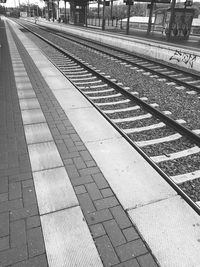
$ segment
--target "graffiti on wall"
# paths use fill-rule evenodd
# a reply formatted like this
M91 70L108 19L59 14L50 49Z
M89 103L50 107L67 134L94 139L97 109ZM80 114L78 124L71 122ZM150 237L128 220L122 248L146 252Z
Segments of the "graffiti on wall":
M176 50L173 55L169 58L170 61L174 60L178 62L182 62L186 64L187 65L189 65L192 69L193 67L193 65L196 60L197 56L196 55L183 52L179 51L181 50Z

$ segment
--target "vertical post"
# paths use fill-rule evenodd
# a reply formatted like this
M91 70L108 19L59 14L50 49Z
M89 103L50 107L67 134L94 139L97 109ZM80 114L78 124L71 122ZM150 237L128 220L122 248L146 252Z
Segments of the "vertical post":
M151 31L152 18L154 5L154 0L151 0L150 9L149 16L148 27L147 31L147 35L149 35Z
M47 0L47 4L48 14L48 20L50 20L50 5L49 0Z
M29 17L29 4L30 6L29 0L28 0L27 5L27 17Z
M64 21L66 24L66 0L64 0Z
M86 2L85 7L85 25L87 28L88 24L87 20L88 18L88 12L89 6L89 2Z
M102 21L102 30L105 30L105 0L103 0L103 8Z
M113 27L113 0L111 0L111 11L110 9L111 13L110 13L112 24L111 24Z
M131 8L132 0L127 0L128 4L127 15L127 19L126 32L127 36L129 33L129 29L130 15Z
M98 10L97 8L98 17L99 19L100 11L100 2L98 0Z
M172 0L171 9L171 14L169 24L169 32L167 36L167 40L169 41L171 36L172 27L174 16L174 11L176 3L176 0Z
M100 27L100 0L98 0L98 7L97 11L98 15L99 25Z
M58 6L57 7L57 20L60 21L59 17L60 18L59 2L59 0L57 2Z

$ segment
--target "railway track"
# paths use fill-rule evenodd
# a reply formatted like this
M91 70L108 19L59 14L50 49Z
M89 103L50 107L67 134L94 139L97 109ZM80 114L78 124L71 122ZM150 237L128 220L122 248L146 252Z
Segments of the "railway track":
M45 27L45 31L47 31L51 34L53 34L65 40L71 41L78 44L93 50L97 51L103 55L111 57L109 56L113 55L114 60L118 59L120 64L129 64L133 67L138 71L143 70L145 71L144 75L155 75L161 78L167 79L169 81L173 82L191 90L186 93L191 94L195 94L200 92L200 76L194 73L186 71L182 68L180 69L175 67L171 64L162 63L154 60L149 57L148 59L137 54L132 53L103 44L98 44L97 42L74 36L75 35L66 34L46 29ZM41 29L44 29L44 27L40 26Z
M200 180L200 168L199 164L200 154L200 142L200 129L189 129L186 122L182 119L173 119L170 111L161 109L157 103L151 101L146 97L140 97L137 91L130 87L124 85L123 82L117 80L102 72L101 70L82 59L60 47L44 39L40 35L38 41L34 36L34 40L53 63L78 89L104 116L117 129L157 170L190 204L199 214L200 192L199 194Z

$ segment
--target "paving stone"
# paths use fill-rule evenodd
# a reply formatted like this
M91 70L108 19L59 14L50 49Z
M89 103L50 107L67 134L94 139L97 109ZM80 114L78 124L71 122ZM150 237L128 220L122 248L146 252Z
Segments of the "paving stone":
M79 170L81 176L82 175L93 175L99 173L100 171L98 167L92 167L88 168Z
M92 161L87 161L85 162L87 167L92 167L96 166L96 165L95 161L91 160Z
M105 267L108 267L113 265L119 263L119 260L116 254L108 237L107 236L103 236L95 239L95 243L97 247L99 253Z
M99 223L99 224L92 225L90 228L93 238L95 238L106 234L106 233L102 224Z
M26 221L27 229L33 228L37 227L41 225L40 219L41 218L37 215L35 216L28 217Z
M82 194L87 192L84 185L82 185L74 187L75 193L78 194Z
M89 161L93 160L93 159L88 151L87 150L85 151L81 151L80 154L82 157L84 161Z
M25 220L19 220L10 223L10 241L11 247L20 247L26 244L26 233Z
M0 177L0 193L4 193L8 192L8 177Z
M78 170L86 168L86 164L85 163L81 157L78 157L73 159L75 165Z
M2 251L8 249L9 249L9 236L4 236L6 237L1 237L0 240L0 251Z
M62 160L75 158L79 156L80 156L79 153L80 152L72 152L62 155L62 159L64 159Z
M125 262L115 265L114 267L140 267L140 266L137 261L136 259L132 259L130 260L129 260ZM148 265L145 267L150 267Z
M66 145L66 147L70 150L71 147L74 147L74 142L68 138L68 140L65 139L64 141ZM65 129L64 129L65 131L67 130Z
M0 194L0 203L3 202L8 201L8 193L4 193Z
M32 179L32 173L30 172L26 173L23 173L10 175L9 178L9 182L14 182L27 180Z
M22 199L15 199L17 200L13 200L2 202L0 204L0 213L3 212L10 210L8 211L10 211L22 208L23 206Z
M88 214L86 214L86 219L89 225L91 225L106 221L107 220L109 220L113 218L112 215L108 209L103 210L98 211Z
M77 170L75 165L68 165L66 166L66 170L68 174L68 175L70 178L71 179L75 178L80 177L80 175L78 171Z
M149 254L147 254L137 257L137 259L141 267L158 267L157 263L155 262L151 254L147 253Z
M17 182L13 183L9 183L9 200L11 200L15 199L20 198L22 197L21 182Z
M25 246L23 246L19 248L14 248L6 250L0 252L0 266L7 266L24 260L27 259L28 255L27 251L27 247Z
M27 231L27 235L28 247L29 256L31 257L42 254L46 251L45 250L43 238L41 227L36 227L38 228L33 228Z
M5 236L9 234L9 213L7 212L3 213L1 213L0 216L0 237L1 237Z
M134 228L135 227L131 227L123 230L123 234L124 234L128 242L136 239L140 238L138 234Z
M142 239L138 239L134 241L132 241L130 242L122 245L116 248L116 251L121 261L125 261L137 257L135 256L139 256L148 252L145 245L144 244L141 240Z
M103 175L100 173L96 173L98 174L93 174L92 176L99 189L101 189L109 187L108 183L107 182Z
M107 221L103 223L103 225L106 231L113 246L115 247L123 244L126 243L126 240L123 234L122 233L121 229L119 228L117 224L114 220L109 220L111 221Z
M78 195L77 197L79 201L81 207L84 213L85 214L86 214L96 211L96 210L91 199L92 198L90 198L88 193L83 193L85 194Z
M28 207L37 203L37 201L34 187L32 186L28 186L30 187L23 187L22 192L23 190L23 197L24 207Z
M80 151L85 151L86 149L87 148L83 145L78 145L80 146L76 146L77 150ZM86 164L87 165L87 161L85 162ZM86 167L92 167L90 166L88 166ZM95 165L94 165L93 166L97 166Z
M121 206L115 206L117 207L110 208L110 210L113 216L121 229L128 228L126 227L131 227L132 225L128 217L125 212L122 208Z
M102 196L106 198L107 197L113 196L113 193L111 189L109 188L105 188L107 189L102 189L101 192L101 194L104 195Z
M74 141L74 144L77 148L78 150L78 147L84 147L84 143L81 141Z
M92 200L97 200L102 198L101 192L99 190L95 183L88 183L90 184L86 184L86 188Z
M44 254L42 255L40 255L33 258L31 258L25 261L22 261L18 263L11 266L12 267L48 267L47 258L46 260L46 255Z
M73 164L73 160L71 159L65 159L64 162L65 165L72 165Z
M35 186L34 185L33 179L29 179L29 180L22 181L22 186L23 188Z
M10 168L6 170L6 175L11 176L9 175L13 175L17 173L17 174L22 173L23 173L23 170L22 170L18 168Z
M10 212L10 219L11 221L16 220L22 219L25 218L36 215L38 214L38 210L37 205L33 205L31 206L26 208L22 208L17 210L14 210Z
M77 141L81 141L81 140L78 134L71 134L70 136L71 138L74 142Z
M74 186L83 185L88 183L93 182L93 180L91 176L79 176L81 177L71 179L71 181Z
M98 211L99 210L109 208L116 206L119 204L117 199L113 196L111 197L110 197L94 201L95 205Z

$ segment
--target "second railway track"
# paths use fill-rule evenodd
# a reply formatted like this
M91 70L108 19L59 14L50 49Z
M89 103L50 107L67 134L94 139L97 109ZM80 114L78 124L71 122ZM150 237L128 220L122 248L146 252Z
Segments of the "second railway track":
M199 164L200 160L200 125L199 121L194 121L194 117L199 117L195 113L195 106L198 114L199 100L197 93L187 93L178 86L170 84L165 86L170 88L166 93L171 92L172 88L181 94L185 94L187 98L186 101L190 100L193 105L193 118L189 114L183 118L178 116L161 104L156 101L157 95L153 98L143 94L133 86L131 86L131 82L124 83L124 79L119 76L113 76L115 64L119 64L119 59L114 60L112 55L108 56L111 65L113 63L113 71L109 71L110 64L107 69L102 70L101 66L94 65L90 54L88 61L79 46L75 49L79 50L79 54L70 50L70 44L66 45L63 39L56 39L54 47L52 47L53 41L51 36L48 44L40 39L35 37L33 39L58 69L60 69L66 77L70 79L75 85L104 115L112 124L126 136L128 141L133 143L148 159L153 164L170 179L174 185L179 185L179 189L184 192L193 202L198 204L200 201L200 168ZM124 68L123 73L127 70L128 78L130 70L133 75L143 75L143 80L152 81L154 77L146 72L140 71L127 63L120 64L120 68ZM91 50L91 54L95 55L101 52ZM164 80L154 82L163 83ZM167 103L169 107L171 103ZM198 205L195 209L198 210ZM173 101L177 101L178 98Z

